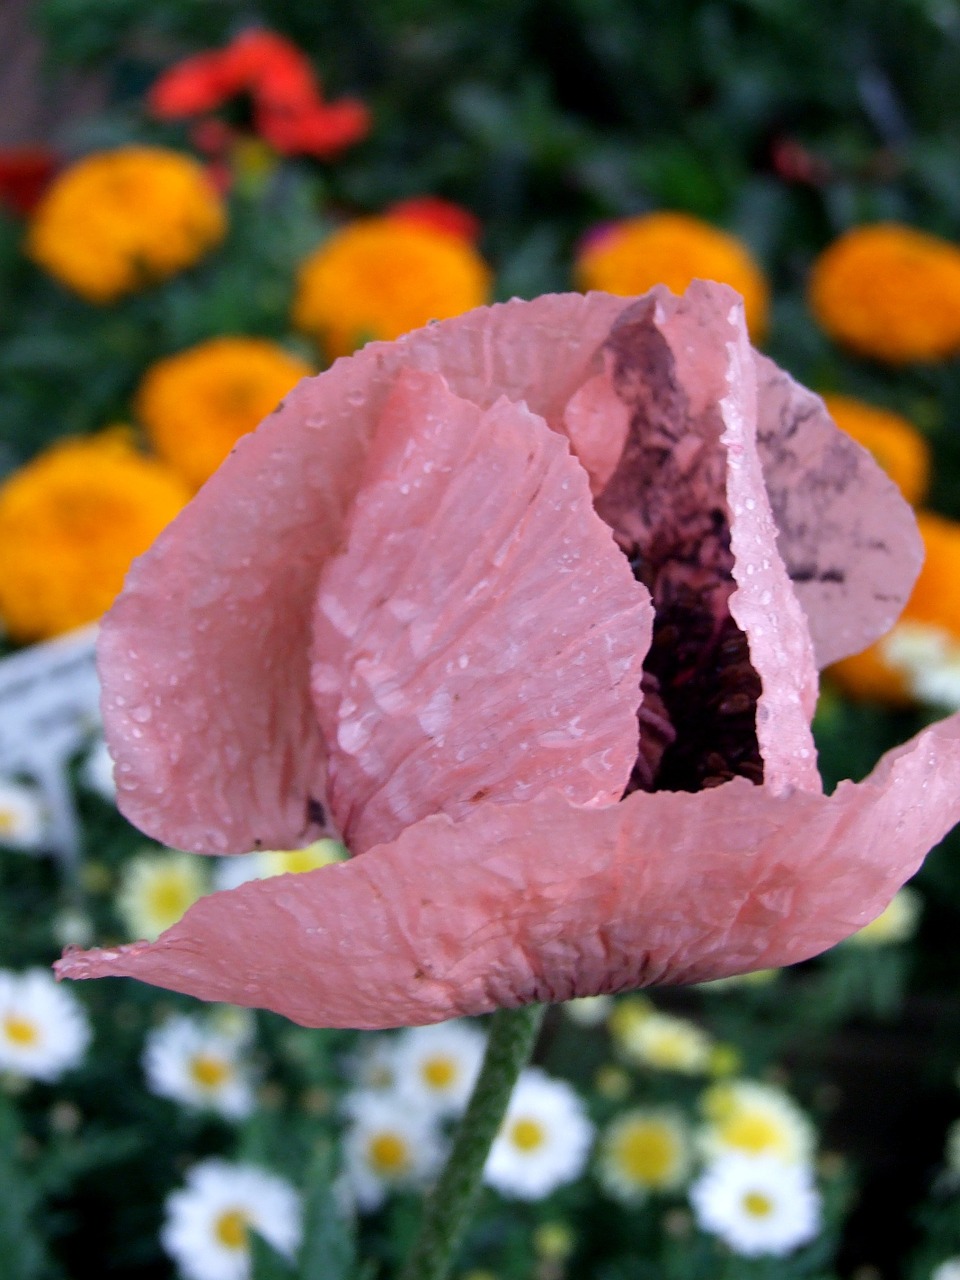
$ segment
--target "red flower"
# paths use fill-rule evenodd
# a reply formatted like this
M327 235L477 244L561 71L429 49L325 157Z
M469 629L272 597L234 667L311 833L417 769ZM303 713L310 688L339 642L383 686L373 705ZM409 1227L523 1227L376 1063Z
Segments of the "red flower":
M0 203L20 216L27 216L33 211L51 180L59 163L58 154L40 145L8 148L0 148Z
M481 226L479 219L472 213L458 204L439 197L424 195L401 200L388 207L385 212L386 216L411 222L447 232L475 245L480 238Z
M348 862L205 896L155 942L64 956L61 977L125 975L209 999L270 1008L307 1025L394 1026L657 983L689 983L808 958L869 922L960 815L960 715L946 719L883 758L869 778L823 795L810 728L819 663L858 649L890 626L916 575L921 548L911 512L868 453L833 426L821 402L749 347L741 303L729 288L697 281L680 300L659 288L640 300L564 294L480 309L365 349L294 388L276 414L246 438L132 572L99 637L105 718L123 811L165 843L217 853L308 843L332 820L355 854Z
M369 112L362 102L346 98L327 104L309 60L291 42L269 31L255 29L244 32L223 50L203 53L183 60L156 81L147 97L150 111L160 119L177 119L215 110L240 93L248 93L253 100L254 124L259 135L283 154L308 154L327 159L365 136L370 126Z

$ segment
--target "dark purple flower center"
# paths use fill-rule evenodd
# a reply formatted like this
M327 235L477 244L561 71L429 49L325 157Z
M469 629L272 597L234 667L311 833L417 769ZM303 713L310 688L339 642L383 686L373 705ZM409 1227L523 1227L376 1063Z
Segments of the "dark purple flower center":
M638 580L650 591L655 610L652 644L645 663L637 761L627 789L697 791L743 775L759 785L763 780L763 765L756 734L756 707L762 684L750 661L746 636L729 613L729 599L735 587L726 492L726 452L720 440L724 425L714 403L695 411L676 375L674 358L667 341L653 323L653 302L640 303L623 317L608 342L614 392L629 411L629 431L617 467L596 502L598 514L610 525Z

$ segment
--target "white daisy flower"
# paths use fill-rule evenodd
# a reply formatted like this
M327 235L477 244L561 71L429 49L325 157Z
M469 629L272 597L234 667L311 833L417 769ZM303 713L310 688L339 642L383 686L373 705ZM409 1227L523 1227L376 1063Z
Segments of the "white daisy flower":
M424 1185L438 1169L444 1154L444 1145L431 1115L414 1109L396 1093L368 1093L349 1094L344 1106L352 1119L343 1139L344 1174L358 1208L366 1212L377 1209L392 1191L412 1188Z
M918 891L910 887L902 887L881 914L847 939L845 945L871 946L901 943L912 938L916 932L922 906L922 897Z
M773 1156L786 1163L801 1164L811 1161L816 1141L816 1132L807 1115L784 1091L774 1086L747 1080L719 1083L703 1093L701 1104L706 1120L698 1135L698 1143L705 1158L711 1159L733 1153L751 1156Z
M66 988L59 986L51 974L41 969L32 969L20 974L0 970L0 1070L47 1082L55 1081L66 1071L81 1062L91 1037L89 1021L76 996Z
M243 1041L221 1031L209 1020L181 1015L170 1018L147 1036L142 1062L149 1090L188 1107L211 1110L228 1119L242 1119L254 1110L254 1094L251 1077L242 1059Z
M699 1074L709 1071L713 1042L706 1032L690 1021L656 1011L652 1011L644 1015L621 1021L616 1040L623 1057L633 1064L683 1074Z
M7 779L0 779L0 845L26 852L34 852L41 849L47 832L47 815L42 794L37 787Z
M608 1017L614 1004L612 996L606 995L598 995L571 999L563 1003L562 1008L565 1015L577 1025L591 1027L602 1024Z
M930 1280L960 1280L960 1257L953 1257L944 1260L931 1272Z
M480 1070L487 1038L479 1029L459 1020L433 1025L407 1029L396 1040L393 1061L397 1090L413 1105L428 1109L438 1116L458 1115L465 1108Z
M783 1255L813 1239L821 1227L821 1203L809 1165L787 1165L775 1157L728 1154L710 1164L690 1189L690 1200L698 1226L707 1232L718 1236L736 1253L746 1256Z
M568 1083L550 1077L537 1068L527 1068L519 1077L498 1134L493 1143L484 1170L484 1180L504 1195L531 1201L545 1197L558 1187L573 1181L584 1171L594 1133L581 1098Z
M87 753L80 770L80 779L84 786L109 802L115 802L117 792L114 774L114 762L101 735Z
M184 1280L248 1280L251 1275L249 1233L253 1229L285 1257L293 1259L301 1239L301 1208L299 1195L287 1181L258 1167L212 1159L196 1165L187 1176L186 1185L167 1198L160 1243L175 1261Z
M266 850L219 858L214 874L214 887L219 891L234 888L250 880L266 878L282 874L297 874L313 870L344 860L347 856L347 849L339 842L325 837L302 849L292 850Z
M200 857L171 850L135 856L124 868L116 901L117 909L133 938L154 940L167 928L178 921L189 907L208 891L207 873Z
M609 1194L624 1203L639 1203L650 1193L677 1190L689 1177L692 1157L690 1132L682 1114L671 1108L637 1108L621 1114L605 1130L601 1139L597 1165L598 1179Z

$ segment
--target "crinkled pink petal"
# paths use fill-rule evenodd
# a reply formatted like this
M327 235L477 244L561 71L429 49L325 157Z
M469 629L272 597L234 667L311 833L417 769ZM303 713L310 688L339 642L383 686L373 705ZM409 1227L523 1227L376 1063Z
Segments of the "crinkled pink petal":
M818 664L821 668L862 649L890 629L904 607L923 560L923 546L912 512L899 490L868 452L835 426L820 398L795 382L769 359L756 353L759 397L759 444L781 555L807 617Z
M324 831L319 806L325 801L323 741L312 704L309 683L310 622L320 568L340 542L344 520L359 486L368 440L400 368L440 372L454 393L487 409L500 397L521 401L557 428L566 402L591 371L596 351L625 301L611 296L569 294L483 308L420 330L394 343L376 343L298 386L256 432L246 436L194 500L131 570L124 593L102 623L100 644L106 735L117 766L118 804L133 823L170 845L214 853L302 845Z
M453 395L440 375L403 371L382 413L347 529L345 550L328 561L321 572L314 626L312 686L320 724L329 746L327 797L337 824L354 853L396 838L405 827L435 812L461 818L484 798L498 802L529 800L550 786L578 804L615 803L624 790L636 757L640 682L654 617L649 597L593 509L586 475L562 438L523 406L502 399L487 411Z
M664 983L688 983L807 959L873 919L960 815L960 715L954 715L887 755L863 784L843 783L831 798L798 790L781 797L741 779L702 793L635 793L617 805L599 809L577 808L552 791L525 805L482 805L457 825L444 815L428 818L351 862L300 875L255 882L202 899L155 943L67 955L57 966L60 977L127 976L210 1000L270 1008L304 1025L379 1028L424 1023L510 1006Z
M737 587L729 601L730 613L748 639L751 663L763 686L756 710L756 734L764 766L764 787L776 793L798 785L809 791L822 791L811 725L818 693L817 671L807 621L777 548L777 531L770 508L757 443L757 394L752 350L749 343L741 300L730 290L727 298L697 282L689 290L686 298L699 303L705 313L725 311L730 335L726 343L726 393L717 397L726 429L720 439L727 452L726 494L729 513L733 574ZM696 348L697 340L691 333L683 347L686 360ZM702 328L698 338L706 347L699 361L706 368L711 348L705 344ZM724 316L718 313L711 327L722 333Z
M455 394L487 409L503 394L562 430L564 412L581 387L602 372L601 349L614 322L632 302L611 296L570 294L485 308L427 327L391 344L374 344L293 390L277 412L248 437L129 574L127 587L102 624L100 640L106 734L117 765L118 801L125 814L146 832L175 846L215 853L301 845L324 831L325 752L309 689L310 620L320 569L339 544L344 522L360 483L366 448L386 396L400 368L439 372ZM761 360L761 447L784 559L797 581L822 662L865 644L888 625L906 593L916 545L888 486L878 526L870 512L877 470L856 446L837 445L832 426L789 380L766 378ZM853 536L858 552L843 559L841 584L833 560L804 560L818 522L841 554L841 537ZM840 483L830 479L834 459L844 462ZM860 607L867 609L868 625L852 621Z

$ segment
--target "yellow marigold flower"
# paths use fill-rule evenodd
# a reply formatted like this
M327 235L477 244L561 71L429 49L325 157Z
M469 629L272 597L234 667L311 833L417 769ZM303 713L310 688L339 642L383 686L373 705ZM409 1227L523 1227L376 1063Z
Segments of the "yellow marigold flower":
M576 260L577 286L584 290L599 290L627 297L645 292L660 282L676 293L683 293L693 279L702 278L728 284L743 296L747 324L754 341L761 341L768 324L769 289L764 275L744 245L733 236L693 216L678 212L664 211L622 220L592 235Z
M862 355L895 364L943 359L960 351L960 249L945 240L897 223L880 223L853 228L831 244L814 263L809 284L809 303L818 322L832 338Z
M67 439L56 444L9 477L0 488L0 616L13 639L23 641L42 640L94 620L113 602L131 560L145 550L191 497L181 479L160 463L138 455L119 432L96 437Z
M31 258L65 285L91 302L106 304L190 266L224 237L226 221L222 200L195 159L167 149L133 145L87 156L64 171L45 193L29 226L26 249Z
M828 411L838 426L871 452L878 463L897 484L907 501L915 505L922 500L928 487L931 462L930 450L926 440L908 420L895 412L869 404L845 395L830 394L823 397Z
M442 229L389 217L373 217L355 221L332 235L301 265L293 314L294 324L317 339L330 359L349 353L369 339L392 340L431 321L454 317L487 301L491 282L490 271L469 242Z
M315 372L308 364L269 340L247 337L225 337L209 340L152 364L136 393L136 411L156 451L193 486L198 487L214 472L242 435L253 430L278 404L295 383Z
M881 701L894 706L906 706L918 701L950 705L960 693L960 523L928 512L918 512L917 520L927 554L912 593L895 627L868 649L829 667L829 674L843 690L853 697Z

